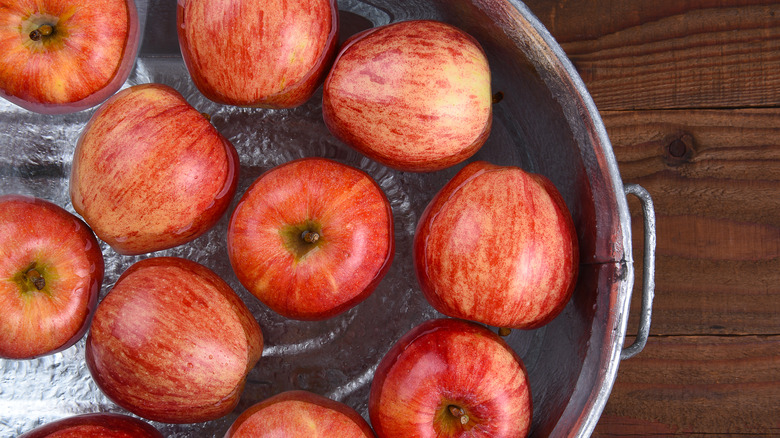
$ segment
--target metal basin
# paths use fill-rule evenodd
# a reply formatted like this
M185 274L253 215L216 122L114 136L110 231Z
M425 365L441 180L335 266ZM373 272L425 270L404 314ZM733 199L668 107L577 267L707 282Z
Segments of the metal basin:
M552 37L522 3L512 0L405 0L340 0L342 38L368 27L408 19L438 19L457 25L477 38L488 54L493 74L493 90L504 95L495 106L493 131L487 143L472 160L486 160L498 164L516 165L548 176L562 193L574 217L580 241L582 263L577 287L563 314L546 326L534 331L514 331L506 338L524 360L531 380L534 408L532 436L588 436L593 430L611 390L620 360L641 351L649 328L653 283L654 225L651 199L640 186L624 186L602 121L579 76ZM425 301L417 287L411 260L411 245L416 222L432 195L463 166L428 174L410 174L385 168L352 151L329 134L321 119L321 91L305 106L290 110L243 109L218 105L205 99L192 84L180 56L175 30L175 2L138 1L144 31L138 63L127 85L157 81L177 88L198 110L210 113L215 126L237 146L242 165L237 197L265 170L294 158L321 155L364 169L380 183L390 199L396 222L397 255L387 277L368 300L345 314L324 322L290 322L266 309L239 284L229 265L224 243L227 216L211 231L188 245L152 254L181 256L205 264L226 279L250 307L263 328L266 344L262 359L251 373L240 404L232 414L213 422L183 425L153 424L168 437L221 437L241 410L275 393L294 388L310 390L351 405L367 417L367 397L375 366L397 338L423 320L439 316ZM84 340L64 352L31 361L0 360L0 436L16 435L42 423L78 413L101 411L124 412L99 392L83 364ZM0 111L0 193L21 193L46 198L73 211L68 195L67 180L76 139L93 110L66 116L40 116L2 101ZM645 211L645 253L642 318L636 344L623 348L634 276L631 231L626 192L639 196ZM102 245L107 267L101 298L130 264L146 256L125 257Z

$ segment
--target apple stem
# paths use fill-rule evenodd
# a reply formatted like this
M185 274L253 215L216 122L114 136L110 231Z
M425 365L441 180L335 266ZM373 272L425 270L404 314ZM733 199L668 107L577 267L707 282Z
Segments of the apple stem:
M495 104L496 104L502 101L504 97L504 93L500 91L499 91L492 95L492 103Z
M44 277L34 268L30 268L26 273L28 278L39 291L45 287L46 283Z
M500 327L498 330L498 335L502 337L504 337L508 336L511 332L511 328L505 327Z
M319 240L320 236L318 233L306 230L301 234L301 238L306 242L309 243L314 243L318 240Z
M36 41L40 41L43 37L51 35L54 31L54 26L47 24L43 24L36 29L32 31L29 36L31 40Z
M462 425L466 425L469 421L469 417L465 413L465 411L461 408L457 406L453 405L449 405L448 408L449 412L455 417L458 417Z

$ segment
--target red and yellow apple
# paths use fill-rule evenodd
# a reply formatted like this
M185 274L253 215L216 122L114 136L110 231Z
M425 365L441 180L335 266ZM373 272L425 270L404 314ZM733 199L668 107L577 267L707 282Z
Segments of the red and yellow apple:
M521 359L497 334L476 323L454 319L437 319L426 321L409 331L397 341L379 363L371 385L368 410L372 426L379 438L400 437L438 438L447 437L525 437L529 432L532 416L532 400L526 371Z
M506 328L533 329L548 323L563 310L573 292L577 278L579 255L577 235L572 218L558 190L546 177L512 166L499 166L478 160L464 167L431 200L418 222L413 245L414 264L422 291L432 306L446 315Z
M256 365L262 353L263 339L261 329L249 310L227 283L211 270L193 261L171 257L146 258L130 266L121 276L97 308L86 344L86 364L99 388L118 405L137 415L150 420L168 423L190 423L207 421L222 417L234 409L243 390L248 372Z
M326 125L336 137L370 158L396 169L419 172L440 170L463 161L477 152L488 138L492 121L491 74L486 56L478 42L462 30L441 22L424 20L415 20L395 23L366 30L351 37L343 46L323 85L323 115Z
M97 240L91 230L81 219L49 201L20 195L0 195L0 358L28 359L64 350L80 340L88 328L95 309L104 273L104 259Z
M94 107L116 92L127 79L135 63L139 42L139 21L134 0L0 0L0 95L23 108L37 112L51 114L74 112Z
M323 158L304 158L280 165L263 174L248 188L232 214L227 233L228 254L233 268L240 282L256 297L274 311L286 317L301 320L325 319L345 311L367 298L387 272L394 256L394 229L392 212L388 199L377 183L362 170Z
M225 438L272 438L276 437L297 438L321 438L328 437L351 438L371 438L375 436L369 424L350 406L307 391L293 390L278 394L252 406L241 414L226 433Z
M23 434L17 438L163 438L162 434L156 429L147 423L134 417L120 414L106 413L91 413L78 415L47 423Z
M70 194L74 208L92 228L97 236L121 254L140 254L169 248L191 241L209 230L225 213L235 192L239 169L239 160L234 146L216 130L205 116L196 110L173 88L160 84L145 84L131 87L116 94L101 106L85 126L74 153L70 178Z
M335 0L179 0L177 11L179 45L186 65L195 85L208 98L216 102L230 105L275 108L288 108L298 106L306 102L322 82L335 54L338 30L338 12Z

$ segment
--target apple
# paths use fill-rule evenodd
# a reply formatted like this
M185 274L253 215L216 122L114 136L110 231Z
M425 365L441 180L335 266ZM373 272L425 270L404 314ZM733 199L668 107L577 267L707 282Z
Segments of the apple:
M413 20L384 25L358 33L346 41L323 85L323 118L330 131L339 139L370 158L393 168L405 171L428 172L443 169L463 161L477 152L488 138L492 121L492 103L490 70L486 56L478 42L462 30L441 22L426 20Z
M31 111L48 114L57 114L74 112L94 107L116 92L126 80L135 63L139 42L139 21L134 0L27 0L15 1L3 0L0 4L0 69L0 94L9 101Z
M413 245L414 265L422 291L431 305L445 315L475 321L502 328L532 329L546 324L561 312L572 295L577 276L579 255L577 236L572 218L558 190L546 177L528 172L513 166L499 166L478 160L465 166L430 201L418 222Z
M337 0L180 0L177 7L178 39L183 58L194 83L204 96L218 103L240 106L275 108L291 108L305 103L321 83L335 55L338 31Z
M0 310L0 357L11 359L28 359L61 351L75 344L86 332L95 309L104 273L104 259L97 240L87 224L68 211L46 200L20 195L0 195Z
M23 434L17 438L163 438L162 434L156 429L147 423L134 417L120 414L108 413L88 413L65 418L45 424Z
M310 392L301 390L292 390L278 394L252 406L241 414L234 422L226 433L225 438L261 438L266 437L309 438L330 436L344 438L371 438L375 436L369 424L350 406Z
M74 153L70 178L70 195L75 211L81 215L99 237L120 254L135 255L174 247L192 240L209 230L226 211L235 192L239 169L239 160L234 146L214 128L206 117L194 108L173 88L160 84L142 84L122 90L103 104L88 122L79 139Z
M494 438L527 436L532 421L532 401L526 370L521 359L498 335L479 324L457 319L432 319L419 324L400 338L380 361L371 384L368 408L371 422L378 437L490 437Z
M258 323L240 298L227 283L211 270L195 262L175 257L146 258L130 266L121 276L97 308L86 344L86 364L96 384L115 403L133 413L149 420L167 423L191 423L207 421L222 417L234 409L242 392L248 372L256 365L262 353L263 337Z
M394 223L389 201L377 183L362 170L325 158L304 158L286 163L269 170L254 181L241 198L231 217L227 233L228 254L234 271L244 287L275 312L289 318L301 320L322 320L343 312L367 298L385 275L394 257Z

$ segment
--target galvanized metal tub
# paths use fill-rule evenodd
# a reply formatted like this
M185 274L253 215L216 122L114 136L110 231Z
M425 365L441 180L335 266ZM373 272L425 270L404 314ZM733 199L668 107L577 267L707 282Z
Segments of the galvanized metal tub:
M340 0L341 39L364 28L409 19L429 18L449 22L476 36L487 52L493 74L493 89L504 97L494 108L494 128L486 144L473 159L518 166L548 176L560 190L575 219L581 250L580 274L575 294L561 315L545 327L531 331L513 331L506 339L523 359L529 372L534 408L532 436L588 436L595 427L613 385L621 358L627 358L641 351L649 331L653 286L655 229L652 202L646 191L637 185L624 185L607 135L598 112L581 79L558 44L524 4L515 0ZM250 307L263 328L266 344L263 357L250 375L240 405L227 417L207 423L182 425L154 424L168 437L221 437L241 410L275 393L294 388L310 390L347 403L367 417L367 394L376 365L397 338L423 320L439 316L425 301L417 287L411 260L411 244L416 222L431 197L463 165L430 174L414 174L395 171L368 160L332 137L321 120L321 90L304 106L290 110L243 109L219 105L205 99L193 85L182 62L176 38L175 2L138 0L143 31L141 51L135 69L126 85L158 81L175 87L200 111L211 113L213 124L236 145L242 165L237 198L261 172L296 157L325 156L364 169L380 183L390 199L396 222L397 255L387 277L368 300L344 314L324 322L290 322L266 309L238 283L227 259L224 240L227 216L207 235L181 247L152 254L181 256L203 263L225 278ZM84 342L55 355L29 361L0 360L0 436L14 436L42 423L78 413L104 411L125 412L100 393L83 364ZM0 193L21 193L46 198L72 211L67 182L75 140L94 109L66 116L40 116L2 101L0 111ZM634 274L630 216L625 195L636 195L642 203L645 222L643 292L639 332L634 345L624 347ZM120 274L133 262L148 256L124 257L102 244L107 269L101 297L107 293Z

